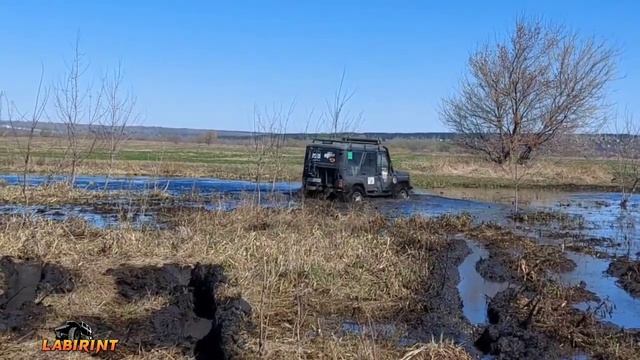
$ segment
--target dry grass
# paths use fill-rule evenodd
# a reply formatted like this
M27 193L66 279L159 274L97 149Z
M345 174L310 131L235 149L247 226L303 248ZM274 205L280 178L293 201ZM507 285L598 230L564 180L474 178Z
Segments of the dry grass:
M95 200L108 198L108 194L94 191L90 191L74 188L64 183L52 183L51 185L34 187L27 187L25 190L27 198L27 202L25 202L25 193L23 193L21 186L0 186L0 202L5 203L53 204L64 203L70 203L77 204L91 202Z
M403 360L437 360L441 359L446 360L451 360L455 359L464 360L471 360L471 356L459 347L447 341L442 341L442 338L440 342L432 341L426 344L417 344L400 359Z
M484 224L468 232L469 236L482 242L496 259L504 264L510 270L510 274L515 274L526 283L528 282L537 283L546 281L551 274L570 270L574 264L564 256L559 247L540 245L533 240L525 236L516 234L510 230L493 224Z
M3 217L1 221L0 244L3 254L19 258L34 258L64 266L74 274L76 289L69 294L51 295L44 300L49 309L44 323L37 327L36 332L20 342L32 344L34 339L49 335L49 327L79 315L90 318L108 314L124 324L164 306L167 300L159 297L124 304L118 299L114 279L106 274L107 270L123 265L160 265L168 263L191 264L222 264L229 279L221 294L245 298L253 307L252 321L258 328L247 332L247 356L266 358L399 358L410 350L397 347L393 339L377 338L374 334L346 335L341 332L341 319L348 319L365 324L388 323L409 324L418 313L420 292L428 278L424 271L431 257L430 252L418 250L428 246L436 251L446 246L446 240L440 236L448 226L455 227L453 219L442 220L450 225L440 226L437 220L414 219L394 225L380 215L367 209L341 211L322 205L308 205L295 210L270 210L248 207L230 213L218 212L188 211L170 214L174 225L167 230L138 230L131 228L96 230L77 220L60 223L16 217ZM176 350L133 346L128 353L141 358L172 357ZM455 358L465 352L448 343L442 346L430 345L420 354L449 354ZM5 342L4 354L19 354L13 340ZM403 335L404 327L398 326L397 338Z

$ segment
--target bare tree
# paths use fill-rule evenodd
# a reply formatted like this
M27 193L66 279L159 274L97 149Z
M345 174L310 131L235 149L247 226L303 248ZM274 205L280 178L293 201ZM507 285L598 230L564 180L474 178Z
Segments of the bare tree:
M218 136L216 131L207 131L207 132L200 136L198 140L200 142L205 144L209 146L216 140Z
M114 164L120 150L122 143L128 140L127 127L131 125L139 120L139 114L135 111L137 99L130 92L123 89L124 76L121 64L111 73L106 75L103 80L103 88L104 98L100 131L107 148L109 159L109 166L107 178L105 182L105 188L107 187L109 179L112 175Z
M629 111L625 112L621 123L617 118L614 124L614 134L605 136L603 145L613 150L615 160L612 164L613 182L618 185L622 194L620 205L623 209L626 209L631 198L640 184L640 124Z
M448 127L459 134L459 139L464 146L509 170L516 188L515 208L517 212L517 187L523 175L520 167L529 163L540 148L561 135L589 129L602 122L607 86L614 78L617 53L604 43L591 39L584 40L560 27L545 25L541 22L517 19L513 35L493 46L488 45L471 55L469 62L469 75L462 80L458 94L443 101L440 117Z
M26 203L28 204L27 179L30 169L32 155L33 139L39 123L44 115L49 96L49 90L43 86L44 74L44 67L42 67L40 78L31 113L22 113L12 104L8 104L8 118L16 144L16 148L22 153L22 194ZM18 126L14 121L13 116L15 110L22 126ZM0 93L0 103L2 98ZM20 133L25 133L23 137Z
M346 134L354 132L363 120L363 113L361 112L354 115L346 107L355 94L355 90L349 90L345 88L345 84L346 70L343 70L336 92L331 100L326 100L326 117L329 122L329 131L334 137L338 137L339 134Z
M254 130L252 135L255 155L256 157L255 180L256 184L257 202L260 203L260 183L264 181L265 170L268 170L273 176L269 179L272 183L272 189L275 189L275 185L283 171L283 162L282 149L285 144L285 137L288 125L296 103L292 102L288 108L281 106L275 106L270 109L266 108L262 111L254 106L254 115L253 124Z
M92 91L91 87L84 84L83 80L87 67L84 62L83 55L80 51L79 36L76 40L72 59L68 66L67 72L62 80L55 89L55 106L58 118L65 126L67 145L65 152L65 159L70 156L69 184L74 185L77 174L78 166L94 151L98 137L93 130L93 125L97 124L103 115L102 96L102 88L95 95Z

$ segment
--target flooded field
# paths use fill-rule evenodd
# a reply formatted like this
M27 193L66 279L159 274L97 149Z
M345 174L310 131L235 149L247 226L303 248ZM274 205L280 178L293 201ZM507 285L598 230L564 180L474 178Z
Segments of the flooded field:
M640 300L622 287L616 277L608 275L607 270L613 260L622 257L631 261L640 260L640 230L636 226L640 221L640 202L633 196L626 210L619 206L621 195L616 193L522 192L522 217L512 217L511 193L502 191L458 189L450 189L436 194L417 190L409 200L383 199L373 200L369 203L388 219L406 219L416 215L431 217L449 215L470 214L474 224L493 224L534 239L540 246L547 246L561 252L575 266L568 270L557 270L553 276L567 286L577 286L593 294L593 298L578 302L572 306L577 310L594 313L603 323L627 329L640 329ZM296 183L255 183L244 181L190 178L159 178L143 177L106 179L102 177L81 176L76 180L75 187L83 190L109 193L109 198L81 204L0 204L0 214L27 215L60 221L78 218L99 229L116 228L123 224L137 228L159 229L174 226L161 217L163 212L174 209L204 209L208 211L228 211L259 200L262 207L297 208L302 204L297 194L300 186ZM469 250L464 253L458 251L457 280L453 285L461 300L461 312L466 322L477 329L481 329L493 323L490 305L495 296L516 288L509 279L506 268L496 267L489 261L493 250L471 236L459 234L454 237ZM381 337L394 338L404 346L419 337L398 333L394 324L364 324L349 320L340 324L344 334L374 334ZM62 177L29 176L28 186L38 186L64 181ZM0 184L19 185L22 179L14 175L1 175ZM145 200L146 195L161 192L163 197ZM486 266L492 267L494 278L486 278ZM470 341L470 334L466 329L463 336L464 341ZM442 270L445 275L450 270Z

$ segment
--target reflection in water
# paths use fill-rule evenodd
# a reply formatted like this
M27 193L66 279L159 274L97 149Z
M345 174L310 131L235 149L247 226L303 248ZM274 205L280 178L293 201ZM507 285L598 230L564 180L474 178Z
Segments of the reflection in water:
M460 277L460 282L458 286L459 293L463 304L463 313L472 324L477 325L481 325L486 324L487 318L487 309L488 301L499 292L507 288L508 284L489 281L483 278L476 270L476 264L480 259L488 257L488 251L474 241L465 238L466 245L470 248L471 252L460 265L458 269Z
M78 176L74 184L76 188L88 190L105 191L162 191L172 195L183 195L195 193L203 195L222 193L232 193L253 191L291 193L295 192L300 188L300 184L294 182L258 183L248 181L213 179L215 178L149 177L144 176L107 178L103 176ZM67 178L63 176L41 176L33 175L28 177L27 181L29 186L37 186L47 184L64 182ZM17 185L23 183L20 175L0 175L0 180L9 185Z
M623 209L619 206L623 194L611 192L586 192L574 193L566 192L524 189L519 191L519 198L524 210L534 210L559 211L573 216L580 217L584 220L584 228L566 231L570 234L578 235L587 238L605 238L609 240L604 246L597 246L597 250L613 255L626 255L632 257L640 257L640 230L636 226L640 221L640 198L632 195L627 210ZM502 189L459 189L452 188L439 190L441 195L450 196L465 200L471 203L477 202L494 204L496 214L476 213L477 207L471 206L468 211L473 215L478 214L479 221L492 220L511 226L516 226L504 217L511 209L514 190ZM557 229L550 224L539 224L534 226L529 226L526 230L539 234L544 237Z
M586 283L587 290L596 293L601 300L608 300L615 306L609 315L599 314L603 319L625 328L636 328L640 329L640 299L635 299L624 290L617 285L615 278L608 276L604 273L607 269L609 265L609 260L599 259L588 255L572 252L567 252L567 257L574 261L577 266L573 271L559 275L561 281L569 285L576 285L583 281ZM592 303L579 304L578 308L584 310L589 307L594 308L597 304Z
M64 221L72 219L80 219L85 221L92 226L101 229L116 227L124 223L128 224L135 228L163 228L162 224L158 222L154 213L145 211L138 209L124 213L98 211L93 206L83 205L63 205L55 206L33 205L27 206L10 204L12 205L0 205L0 214L5 214L27 216L36 216L55 221Z
M76 218L82 219L97 228L116 227L124 223L137 227L150 227L161 228L162 224L158 222L157 211L166 205L160 202L143 206L130 204L130 191L142 196L151 191L161 191L172 196L196 195L208 197L206 201L199 202L184 200L169 202L169 206L190 207L201 207L210 211L229 211L250 201L255 203L255 192L258 190L269 195L260 197L260 205L266 207L295 207L291 195L299 190L299 183L262 183L258 184L248 181L225 180L206 178L160 178L146 177L108 178L101 176L79 176L73 186L77 188L93 191L123 191L127 193L113 193L109 200L90 205L73 205L45 206L39 205L27 206L16 204L0 205L0 214L36 215L51 220L61 221ZM28 177L29 186L38 186L66 181L66 176L39 176L33 175ZM10 185L22 184L22 177L17 175L0 175L0 181Z

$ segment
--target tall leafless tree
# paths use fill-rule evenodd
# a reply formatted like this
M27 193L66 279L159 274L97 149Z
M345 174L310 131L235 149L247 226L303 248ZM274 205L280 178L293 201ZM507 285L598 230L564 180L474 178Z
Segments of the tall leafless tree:
M361 112L354 114L350 112L347 106L355 94L355 90L349 90L345 88L345 84L346 70L343 70L337 89L331 100L326 100L326 119L328 119L329 127L329 131L334 137L338 137L341 134L346 134L355 132L360 124L363 120L363 113Z
M75 43L73 55L63 79L59 83L55 90L55 107L58 118L65 126L67 144L65 152L65 159L69 156L70 166L68 182L72 185L75 183L78 167L84 159L93 153L98 139L97 135L92 126L98 123L104 113L102 104L103 92L101 86L98 92L93 92L91 86L85 84L84 77L88 67L84 62L84 57L80 50L79 36Z
M120 63L117 68L103 78L103 92L104 96L100 130L103 140L106 145L109 158L109 166L107 178L105 182L105 188L107 187L108 181L112 174L115 161L121 148L122 143L128 139L127 127L139 121L139 115L136 111L136 105L137 99L132 93L123 89L124 74Z
M608 85L614 78L617 53L605 43L590 38L584 39L562 27L547 25L538 20L517 19L512 35L494 45L486 45L469 57L469 74L462 80L458 94L444 100L441 110L441 118L448 127L459 134L459 139L465 147L485 156L489 160L502 166L510 172L516 189L515 206L517 211L517 187L522 177L521 167L529 163L538 150L560 135L586 130L602 122Z
M39 124L45 113L46 106L49 98L49 89L43 86L44 76L44 65L41 72L37 90L32 109L30 113L22 113L16 108L14 104L8 104L8 119L16 144L16 148L22 153L22 193L25 203L28 204L27 181L27 177L30 171L32 155L33 140ZM14 121L14 112L22 125L18 126Z

